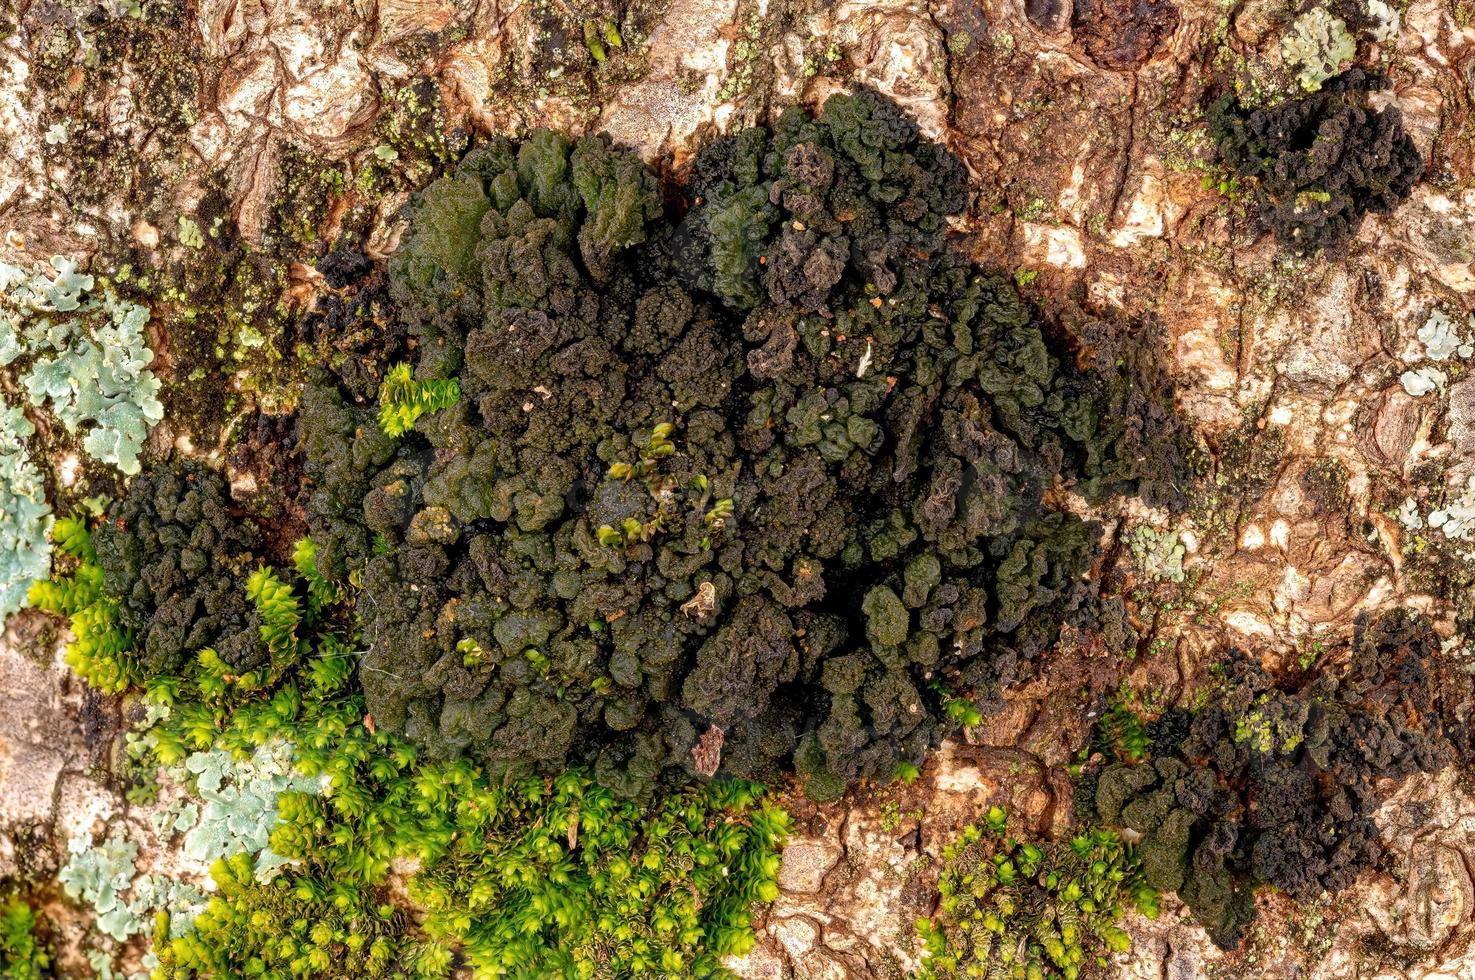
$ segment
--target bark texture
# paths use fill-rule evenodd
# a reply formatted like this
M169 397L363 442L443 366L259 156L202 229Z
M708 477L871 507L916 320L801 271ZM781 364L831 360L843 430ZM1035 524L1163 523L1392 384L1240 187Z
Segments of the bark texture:
M1065 831L1072 811L1066 767L1085 744L1092 715L1124 680L1171 702L1185 696L1231 643L1283 664L1346 638L1358 613L1404 604L1427 612L1456 649L1475 622L1475 550L1449 518L1475 501L1475 384L1421 334L1437 310L1475 340L1475 11L1467 0L1412 0L1392 39L1362 43L1358 58L1392 79L1379 101L1398 106L1427 168L1412 197L1392 215L1369 215L1346 256L1289 260L1233 193L1222 193L1202 120L1207 101L1233 77L1278 70L1289 6L1277 0L841 0L634 0L617 11L636 27L601 63L590 60L578 17L562 4L529 0L207 0L142 4L140 18L76 0L17 0L0 11L0 258L21 262L66 253L183 282L155 313L163 369L181 377L200 361L172 316L192 315L202 348L221 347L233 372L199 381L214 409L177 400L154 439L211 450L239 412L289 401L279 388L283 323L335 287L320 269L343 233L354 230L371 259L393 252L404 226L401 207L464 133L513 132L538 123L606 133L677 172L705 138L857 82L888 92L967 163L975 195L968 222L979 260L1022 273L1031 297L1059 320L1105 317L1162 324L1183 410L1203 442L1207 490L1183 522L1136 505L1108 515L1108 559L1141 581L1144 639L1139 651L1064 650L1048 681L1010 693L964 744L947 745L913 786L862 792L826 808L793 801L800 823L757 949L737 967L751 978L885 978L916 964L912 922L931 911L940 848L984 807L1003 802L1045 834ZM1219 953L1170 901L1160 922L1131 921L1136 946L1115 965L1122 977L1475 977L1475 798L1458 773L1411 784L1377 816L1394 860L1335 901L1299 908L1267 894L1256 934L1232 957ZM122 727L119 708L86 695L62 668L24 658L17 633L37 624L23 616L0 647L0 875L54 872L69 833L120 811L109 777L108 738ZM1132 535L1142 526L1176 532L1185 578L1170 584L1133 569ZM1406 376L1424 367L1439 373L1427 392ZM236 476L248 491L264 477L247 465Z

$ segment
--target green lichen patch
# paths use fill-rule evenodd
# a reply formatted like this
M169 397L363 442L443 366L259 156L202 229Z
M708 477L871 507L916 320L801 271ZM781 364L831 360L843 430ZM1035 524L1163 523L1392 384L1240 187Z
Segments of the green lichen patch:
M26 391L28 403L55 418L71 434L81 437L81 449L90 457L130 475L140 471L139 454L150 429L163 417L163 407L158 398L160 383L149 368L155 357L144 335L150 312L146 307L120 299L105 282L100 289L94 276L81 273L75 261L55 256L50 267L29 275L20 268L0 263L0 368L9 368Z
M637 160L602 141L539 131L521 143L484 143L424 193L389 279L395 314L411 333L415 385L457 385L461 397L420 413L396 440L381 432L371 389L357 374L306 391L302 418L312 491L309 520L326 575L361 588L368 653L361 674L376 721L447 757L465 754L512 774L589 764L607 786L638 797L672 773L761 777L797 766L811 795L832 796L859 778L884 779L977 711L967 699L991 685L1030 676L1066 621L1123 633L1120 608L1085 579L1096 530L1044 501L1057 476L1093 500L1128 491L1171 501L1184 445L1147 341L1128 343L1107 322L1084 325L1069 358L1008 280L973 268L948 246L946 218L964 207L961 166L882 98L863 92L832 98L818 118L793 109L772 129L750 129L711 146L699 159L690 193L697 204L674 226L663 216L657 185Z

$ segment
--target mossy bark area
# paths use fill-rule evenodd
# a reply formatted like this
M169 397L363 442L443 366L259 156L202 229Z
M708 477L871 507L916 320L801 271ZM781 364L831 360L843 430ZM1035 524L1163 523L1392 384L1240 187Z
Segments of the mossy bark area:
M278 417L292 409L305 363L362 359L366 393L387 365L372 288L353 290L339 270L395 251L408 196L457 155L471 132L514 132L538 124L607 132L675 173L710 134L861 80L893 96L966 161L974 197L967 220L977 258L1016 273L1024 291L1063 324L1112 315L1161 323L1182 408L1202 438L1206 487L1188 521L1171 527L1184 547L1182 582L1132 568L1134 527L1169 528L1166 514L1131 504L1110 515L1106 562L1129 570L1143 640L1136 651L1062 650L1060 665L927 764L918 783L809 809L759 949L740 967L745 976L892 977L912 962L911 922L928 908L939 849L981 808L1001 801L1048 833L1069 826L1071 790L1065 768L1089 737L1088 712L1121 683L1158 702L1186 701L1231 642L1288 669L1345 638L1357 613L1405 603L1430 612L1443 636L1461 644L1474 618L1472 547L1457 522L1475 466L1474 390L1461 354L1436 359L1420 331L1438 309L1470 340L1475 293L1475 160L1466 54L1475 41L1468 4L1413 0L1392 40L1359 40L1358 64L1383 70L1426 169L1411 198L1392 214L1368 216L1343 257L1287 258L1214 158L1203 112L1227 84L1256 99L1275 89L1289 16L1265 2L982 2L841 4L691 0L573 8L549 3L477 5L472 15L447 0L384 0L367 16L303 2L185 4L144 0L117 17L100 5L32 0L0 14L0 259L80 255L149 305L169 413L153 440L231 458L239 489L266 495L290 518L292 464L269 450ZM1168 967L1221 976L1417 976L1468 969L1474 844L1463 830L1475 802L1453 776L1413 782L1377 815L1397 878L1371 876L1328 908L1264 897L1256 930L1236 955L1222 956L1171 907L1159 923L1129 922L1139 942L1117 967L1120 976L1155 976ZM55 670L35 683L6 685L4 797L55 803L3 826L27 875L108 797L108 780L86 776L105 718ZM1400 377L1429 367L1444 381L1415 396ZM1356 28L1352 2L1326 5ZM51 845L27 835L38 824L53 829Z

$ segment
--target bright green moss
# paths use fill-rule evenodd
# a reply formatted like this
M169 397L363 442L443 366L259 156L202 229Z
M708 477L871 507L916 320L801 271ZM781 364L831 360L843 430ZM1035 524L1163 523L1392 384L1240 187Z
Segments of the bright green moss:
M85 521L78 518L64 518L56 522L52 536L58 551L76 561L75 571L69 576L56 573L49 579L38 580L30 585L29 601L39 609L69 617L73 639L67 645L65 657L68 664L88 685L108 693L116 693L143 681L142 671L133 653L134 637L117 619L117 602L103 593L103 578Z
M409 364L401 363L393 366L385 377L380 389L380 426L386 435L397 437L410 430L421 415L451 407L460 397L459 385L455 379L416 380Z
M408 938L404 912L354 888L329 886L316 880L286 875L262 883L255 877L249 857L244 853L215 861L211 873L218 892L195 919L193 929L171 938L171 917L162 914L155 920L154 947L159 963L151 975L157 980L180 977L277 976L310 977L444 977L446 964L432 956L422 956Z
M1150 746L1150 740L1142 718L1128 704L1120 700L1113 702L1099 721L1094 737L1098 749L1117 759L1132 762L1138 762L1145 758Z
M53 975L51 969L52 957L45 943L36 934L37 916L28 903L19 898L13 897L0 903L0 980L42 980Z
M994 806L987 816L984 827L970 826L942 852L945 865L938 885L943 899L937 915L916 923L925 945L925 958L917 976L923 980L987 976L1021 980L1074 979L1091 969L1106 966L1105 954L1126 951L1131 940L1117 924L1128 907L1156 916L1156 893L1144 882L1137 854L1112 831L1083 832L1070 840L1035 844L1008 836L1005 811Z
M159 721L142 740L159 764L184 765L208 803L185 836L184 849L196 857L222 856L211 871L218 891L191 925L165 913L155 924L156 979L223 976L446 977L459 966L475 977L723 976L720 958L752 947L750 907L775 898L778 856L789 820L754 784L726 781L660 793L646 806L619 799L585 772L571 771L555 779L495 780L471 762L423 762L408 743L377 728L353 682L353 643L329 630L328 618L342 612L313 576L316 548L308 541L295 548L301 580L261 567L244 584L271 662L237 674L208 648L178 671L149 678L147 699ZM122 844L77 867L78 897L107 900L107 884L131 876L131 853ZM91 578L40 583L36 589L57 609L107 606ZM408 895L425 914L418 926L390 897L387 881L395 858L414 859ZM135 934L151 906L137 898L98 909L114 933ZM57 544L90 568L91 546L84 525L71 519L58 525ZM290 759L290 770L252 768L264 755ZM90 669L88 675L125 687L129 677Z

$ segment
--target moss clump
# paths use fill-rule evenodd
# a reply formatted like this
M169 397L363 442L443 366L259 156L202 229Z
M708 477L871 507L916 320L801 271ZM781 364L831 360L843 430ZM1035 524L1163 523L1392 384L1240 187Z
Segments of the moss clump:
M458 383L460 400L422 415L398 442L385 437L354 389L324 383L304 395L303 430L313 488L310 520L325 574L360 585L368 653L360 671L374 718L443 757L468 754L510 774L584 763L620 793L644 794L666 770L703 773L720 745L720 774L753 778L785 770L802 740L811 789L888 776L954 725L932 680L962 692L1029 676L1065 621L1120 630L1119 610L1086 579L1097 529L1046 504L1046 488L1063 479L1093 499L1124 491L1170 500L1182 450L1167 380L1152 367L1148 342L1090 323L1065 347L1003 278L973 268L946 244L946 220L966 203L961 166L885 100L867 92L832 98L818 118L790 111L774 130L753 129L712 146L697 165L691 211L675 226L663 218L659 187L635 158L596 138L573 142L550 131L481 145L422 195L389 288L414 341L416 383Z
M939 882L941 902L938 914L917 923L925 948L925 959L917 975L924 980L984 976L1071 980L1104 967L1106 953L1126 951L1131 940L1117 924L1128 907L1156 916L1157 894L1144 878L1142 864L1134 850L1110 830L1085 831L1070 840L1037 845L1008 835L1004 810L993 807L983 828L971 826L943 850L944 865Z
M400 738L377 729L354 683L352 644L328 627L339 597L316 573L315 547L306 542L296 549L300 580L260 568L244 584L271 656L270 669L235 673L208 649L179 672L150 678L147 699L163 719L144 738L157 762L171 765L209 751L244 758L285 745L300 779L274 799L278 817L265 829L274 859L266 869L247 852L223 859L211 870L219 891L190 927L161 918L154 931L160 978L287 973L319 977L445 977L462 967L481 975L554 976L723 975L719 959L752 947L751 905L771 900L788 819L755 785L730 781L660 795L647 807L622 801L582 772L509 781L494 779L467 759L445 764L422 759ZM391 899L386 881L396 857L416 861L407 889L422 914L416 929Z
M154 948L158 963L151 975L160 979L263 974L273 970L289 971L290 975L322 978L351 977L443 977L445 964L426 961L422 970L412 943L407 939L403 912L388 904L375 904L373 894L339 886L331 893L317 881L286 874L262 883L254 877L250 856L243 853L215 861L211 874L217 890L206 908L195 917L192 929L170 938L171 918L165 914L155 919Z
M103 592L103 575L85 522L76 518L64 518L55 523L52 534L57 551L77 564L70 576L54 572L51 578L31 582L28 598L36 607L55 614L68 616L73 638L66 647L65 660L79 676L92 687L110 693L118 693L145 680L138 658L134 654L134 635L119 622L117 601Z
M43 980L54 975L52 969L52 955L45 941L37 936L38 918L29 904L21 898L13 896L0 901L0 980Z
M1355 236L1366 213L1390 213L1407 198L1423 170L1423 162L1410 137L1403 130L1401 113L1395 106L1376 111L1369 104L1367 92L1386 86L1386 80L1354 69L1326 82L1318 92L1290 99L1271 107L1250 109L1226 94L1209 108L1209 126L1222 161L1242 177L1255 178L1249 194L1257 219L1291 251L1300 254L1339 249Z
M381 429L390 437L397 437L410 430L421 415L427 412L439 411L451 407L459 397L459 388L454 378L429 381L415 381L408 364L400 363L391 368L381 386L379 395L380 413L379 420Z

